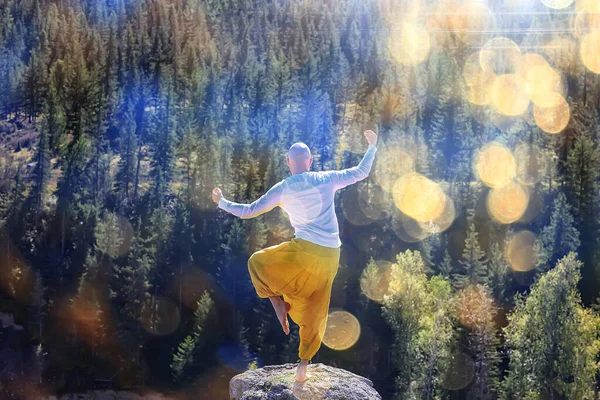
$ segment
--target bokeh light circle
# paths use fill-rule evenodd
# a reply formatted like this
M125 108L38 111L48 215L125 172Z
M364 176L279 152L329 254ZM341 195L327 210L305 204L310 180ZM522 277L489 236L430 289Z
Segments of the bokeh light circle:
M491 92L493 105L503 114L511 116L515 116L523 114L527 109L529 105L529 98L524 80L518 74L505 74L497 77L492 86Z
M401 177L394 186L393 193L395 203L398 209L408 216L420 222L429 222L434 220L440 216L444 210L446 198L445 194L437 183L417 173L408 173Z
M398 179L405 174L414 171L415 167L415 162L412 156L398 146L396 145L388 145L383 149L378 151L377 159L373 176L378 185L386 192L392 192L394 185Z
M580 50L580 55L583 62L586 67L591 71L596 74L600 74L600 31L594 31L587 34L583 39L581 43Z
M544 44L543 51L553 64L558 68L566 72L572 68L576 59L573 55L576 54L578 45L576 41L569 35L556 37Z
M471 103L479 106L488 105L492 100L492 85L488 84L475 84L471 85L466 85L465 90L465 98Z
M498 75L507 74L511 74L515 72L518 66L521 56L521 51L516 43L510 39L505 37L496 37L486 42L480 51L479 55L481 67L484 72Z
M429 33L427 29L419 24L411 22L406 22L403 27L400 38L394 37L390 37L388 44L389 51L394 59L401 64L408 65L419 64L427 59L431 48L431 41Z
M346 311L334 311L329 313L327 321L327 325L325 333L323 337L323 344L334 350L345 350L353 346L359 340L361 328L359 321L353 315Z
M542 56L536 53L526 53L521 56L518 63L517 67L516 72L523 80L527 80L528 75L530 70L535 67L542 66L547 66L548 64L547 60Z
M514 271L524 272L532 270L535 266L536 261L535 246L536 238L535 234L530 231L525 230L519 232L512 237L507 245L506 254L507 260Z
M454 355L451 359L443 380L442 380L441 385L448 390L459 390L468 386L471 382L474 376L475 368L472 358L467 354L461 352Z
M556 9L562 9L570 6L573 2L573 0L541 0L542 3L549 8Z
M490 216L500 223L505 224L510 224L520 219L527 209L529 198L527 190L517 183L511 183L505 186L491 190L488 194L487 201L487 206Z
M468 85L473 85L477 86L491 83L495 76L492 71L484 71L481 66L480 59L480 52L474 52L467 57L463 66L463 78Z
M554 69L548 65L542 65L540 66L535 66L529 69L526 80L526 90L532 102L536 105L544 107L552 107L558 105L563 91L563 84L561 75Z
M570 113L570 108L565 99L559 96L559 104L553 107L541 107L537 105L534 105L534 117L537 124L543 131L552 134L556 134L562 132L569 122L571 114Z
M170 299L164 296L153 296L146 300L143 306L140 318L142 325L146 331L154 335L160 336L167 335L175 331L179 325L180 321L180 311L178 306Z
M477 33L493 28L495 24L494 15L484 1L467 1L448 15L448 10L445 8L439 12L448 16L448 26L462 42L473 44L481 44L482 35Z
M511 151L505 146L495 141L484 146L478 154L475 161L475 171L480 180L488 186L494 188L502 187L510 183L515 176L517 168L515 159Z
M454 202L449 196L446 196L443 210L441 214L431 222L419 222L421 229L425 232L431 234L436 234L445 231L450 228L454 221L456 217L456 211L455 207Z
M392 263L384 260L376 260L374 269L365 268L361 274L360 285L362 293L370 299L378 303L382 303L386 294L388 293L389 284L391 275L391 269Z

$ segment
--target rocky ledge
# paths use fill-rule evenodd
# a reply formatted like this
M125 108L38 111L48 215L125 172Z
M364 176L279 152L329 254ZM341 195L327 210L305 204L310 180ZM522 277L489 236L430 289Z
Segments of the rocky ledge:
M259 369L251 370L235 376L230 380L229 391L231 400L319 400L323 399L332 400L380 400L381 396L376 392L370 380L344 370L318 363L309 365L308 372L310 379L302 383L295 381L296 364L288 364L273 366L267 366Z

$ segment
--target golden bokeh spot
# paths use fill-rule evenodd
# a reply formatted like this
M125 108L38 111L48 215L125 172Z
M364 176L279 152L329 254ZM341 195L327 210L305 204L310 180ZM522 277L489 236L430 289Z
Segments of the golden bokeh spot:
M522 79L527 80L528 74L531 69L538 66L547 66L548 64L547 60L542 56L536 53L526 53L521 56L518 63L517 67L516 72Z
M516 174L516 161L511 151L505 146L496 142L492 142L483 147L476 157L475 162L475 172L481 181L488 186L494 188L502 187L510 183Z
M583 39L581 43L580 51L580 55L583 62L586 67L591 71L596 74L600 74L600 31L594 31L587 34Z
M506 115L515 116L523 114L527 109L529 105L529 97L526 88L525 82L518 74L505 74L497 77L494 81L491 91L493 104L497 110Z
M576 10L579 11L585 11L591 13L600 13L600 1L596 0L578 0L576 3Z
M505 37L496 37L486 42L479 53L479 57L482 70L487 73L492 73L496 75L513 74L517 70L521 57L521 51L518 45L513 41Z
M449 366L446 370L444 378L440 385L449 390L459 390L468 386L471 382L474 376L475 370L474 364L472 358L467 354L461 352L454 355L450 360Z
M594 6L590 6L589 8L582 8L576 15L572 23L573 30L576 37L580 38L591 32L596 31L600 28L600 10L594 8Z
M378 303L383 303L384 297L388 292L391 273L391 269L392 263L384 260L377 260L374 265L368 265L362 272L360 280L360 286L363 294L372 300Z
M106 335L111 328L111 321L108 307L102 296L103 290L90 285L83 285L76 296L70 299L66 298L58 302L55 311L55 317L61 320L60 326L66 333L75 334L89 347L97 346L106 344L109 340L110 335Z
M392 229L398 238L403 241L407 243L416 243L420 241L423 237L420 239L414 237L415 233L414 228L410 226L413 223L409 220L415 221L401 212L396 212L391 216L390 223ZM421 232L423 234L426 232L422 229ZM408 224L410 231L406 227Z
M373 220L363 213L359 205L359 189L355 186L347 189L343 194L342 200L341 204L342 212L347 221L356 226L364 226L369 224L373 222Z
M524 272L532 270L535 266L536 260L535 246L536 238L535 234L529 231L525 230L519 232L512 237L507 245L506 254L507 260L514 271Z
M527 92L532 102L536 105L543 107L554 107L560 103L560 94L562 91L562 77L558 72L548 65L543 65L530 68L527 74L526 85Z
M447 230L451 226L454 221L456 217L456 213L455 206L453 201L450 197L446 196L443 210L441 214L431 222L420 222L421 229L425 232L432 234L436 234Z
M517 179L521 184L531 186L537 183L541 180L544 171L546 167L546 159L542 150L537 145L524 143L517 146L514 154L517 166Z
M509 224L519 220L527 208L529 198L527 190L517 183L511 183L505 186L491 190L488 195L487 200L487 206L489 214L497 221L503 224Z
M440 12L447 15L447 25L461 41L472 44L481 44L482 35L479 32L487 30L494 26L495 22L493 14L487 5L482 1L465 1L460 7L451 9L449 14L446 4Z
M358 190L358 205L362 213L371 220L382 220L387 214L391 212L392 207L392 199L390 195L384 191L380 186L369 183L362 186L357 186Z
M334 350L345 350L353 346L359 340L361 328L359 321L351 313L344 311L334 311L329 313L325 333L323 337L323 344Z
M570 36L562 36L552 39L543 45L543 51L557 68L564 70L569 70L574 67L574 61L577 59L572 55L576 53L578 45L575 40Z
M408 216L404 216L402 220L405 232L416 242L422 241L428 237L430 233L424 229L423 225L427 223L420 222Z
M550 8L555 9L561 9L565 8L569 6L573 3L573 0L541 0L544 5Z
M537 105L534 106L534 117L537 124L543 131L552 134L556 134L562 132L567 125L570 119L570 108L565 99L561 95L558 105L551 107L541 107Z
M395 147L387 147L384 149L378 150L378 154L373 176L378 185L386 192L392 192L395 184L400 177L407 173L415 171L415 163L412 156L398 147L394 146Z
M487 325L492 321L497 313L496 306L491 295L485 287L480 285L470 285L461 291L458 296L457 309L458 321L464 326L470 329L476 329Z
M179 308L172 300L167 297L161 296L153 296L144 302L140 318L142 325L147 332L159 336L166 335L171 333L176 330L179 325L180 319L180 312Z
M396 37L390 37L388 43L389 50L393 58L398 62L405 65L419 64L427 59L431 48L431 41L429 33L426 28L416 23L410 22L406 22L403 27L400 40Z
M492 83L495 76L492 71L484 71L481 65L480 60L480 52L474 52L467 57L463 67L463 78L468 85L473 85L478 86Z
M444 210L446 198L445 194L437 183L415 172L406 174L399 179L394 186L393 193L395 205L398 209L408 216L420 222L429 222L438 218Z
M492 100L492 84L474 84L472 85L466 85L465 90L465 97L470 103L481 106L490 104Z

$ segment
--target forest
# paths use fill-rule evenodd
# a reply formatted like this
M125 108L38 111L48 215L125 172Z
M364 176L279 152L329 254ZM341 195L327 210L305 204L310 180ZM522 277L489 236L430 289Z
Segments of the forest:
M285 337L268 301L257 298L246 265L252 252L292 239L294 232L280 208L251 220L240 220L218 209L209 196L219 186L227 199L249 204L290 174L284 158L290 145L301 140L313 151L315 172L356 166L367 148L362 132L371 128L380 136L371 176L335 195L342 243L340 264L332 292L331 313L343 313L344 332L330 324L321 349L314 360L368 377L384 399L594 399L600 394L600 2L593 0L0 0L0 398L33 400L48 395L107 388L172 395L174 399L228 399L228 379L246 369L298 361L298 330Z

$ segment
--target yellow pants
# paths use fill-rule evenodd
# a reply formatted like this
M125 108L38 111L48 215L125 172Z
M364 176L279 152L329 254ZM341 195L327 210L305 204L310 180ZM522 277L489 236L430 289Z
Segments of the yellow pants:
M295 238L289 241L258 251L249 258L248 265L251 279L259 297L264 298L275 296L283 296L284 300L290 304L289 316L299 327L300 344L299 349L299 358L309 360L318 352L325 331L330 300L332 284L338 269L340 253L340 249L321 246L302 239Z

